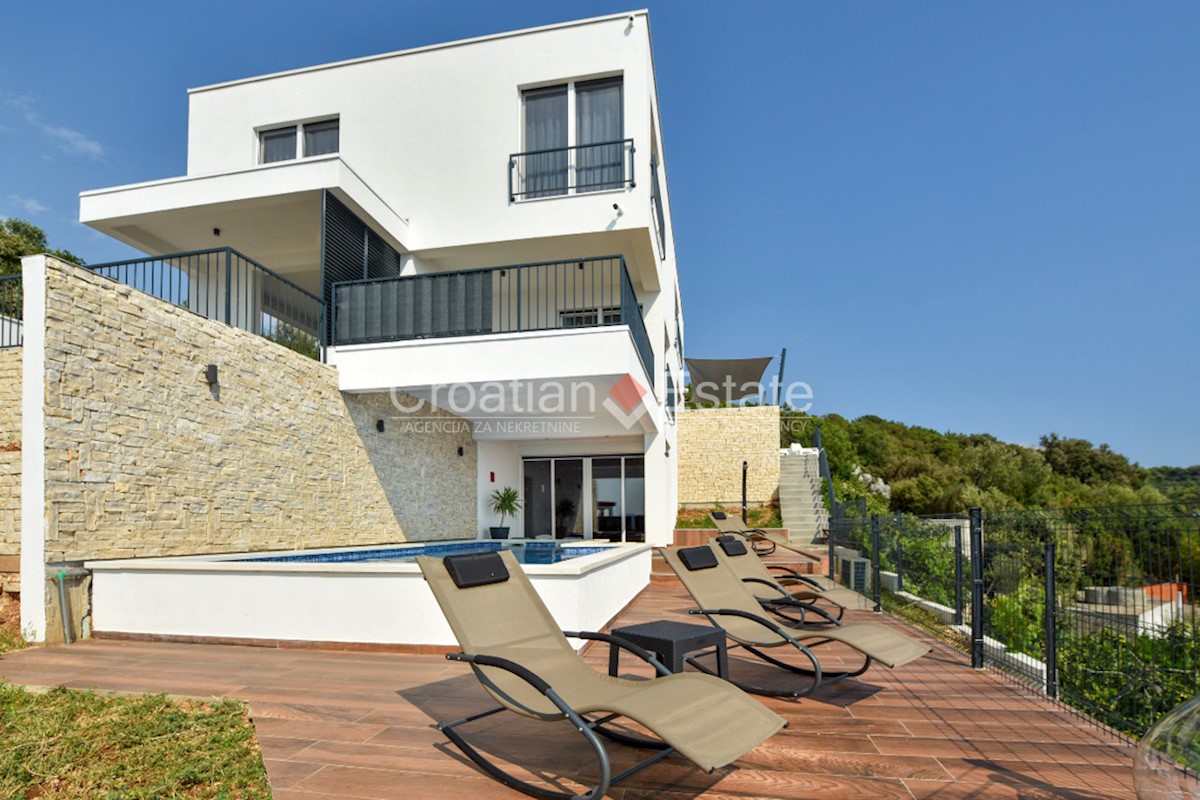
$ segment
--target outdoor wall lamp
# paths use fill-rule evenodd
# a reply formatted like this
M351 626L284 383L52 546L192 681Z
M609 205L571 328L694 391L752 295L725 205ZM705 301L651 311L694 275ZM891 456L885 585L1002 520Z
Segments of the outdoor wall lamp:
M221 229L217 227L213 227L213 235L218 238L221 234Z
M206 368L205 375L207 383L209 387L218 387L219 385L218 365L214 364L209 364Z

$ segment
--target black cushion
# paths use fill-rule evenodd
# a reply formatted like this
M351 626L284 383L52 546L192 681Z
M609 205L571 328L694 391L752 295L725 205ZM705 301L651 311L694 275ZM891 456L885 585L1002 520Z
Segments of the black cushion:
M689 571L695 571L713 568L719 565L716 556L708 546L699 547L683 548L678 551L679 559Z
M729 556L744 556L749 552L744 542L732 536L725 536L723 537L718 537L718 541L725 554Z
M458 588L468 588L504 582L509 579L509 573L498 552L470 554L444 557L443 562L450 576Z
M721 520L725 520L727 518L725 512L721 511L715 511L711 512L711 516L715 519Z

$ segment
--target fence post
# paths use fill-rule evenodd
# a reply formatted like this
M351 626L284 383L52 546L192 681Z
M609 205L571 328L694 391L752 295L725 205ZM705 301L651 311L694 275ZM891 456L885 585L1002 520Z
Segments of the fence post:
M831 518L827 540L828 556L828 563L827 567L828 577L832 580L836 580L835 573L835 540L834 533L837 527L837 522L841 520L840 514L838 517Z
M232 324L232 253L232 249L228 247L225 250L226 263L225 266L225 317L221 321L227 324Z
M962 547L962 526L957 524L954 528L954 538L955 560L954 568L955 592L955 605L954 624L960 627L963 623L963 570Z
M903 517L902 512L896 512L896 547L897 569L897 591L904 591L903 543Z
M872 587L875 613L881 612L880 569L880 527L878 514L872 514L871 519L872 567Z
M1058 694L1057 677L1056 632L1057 609L1055 579L1055 564L1056 544L1048 541L1045 545L1045 566L1044 570L1045 590L1045 684L1047 696L1056 699Z
M742 465L742 517L742 521L744 525L748 524L747 482L748 470L748 462L743 460Z
M971 599L972 615L972 633L971 656L973 668L980 669L984 667L983 572L982 533L982 515L979 507L969 509L970 521L970 552L972 583Z

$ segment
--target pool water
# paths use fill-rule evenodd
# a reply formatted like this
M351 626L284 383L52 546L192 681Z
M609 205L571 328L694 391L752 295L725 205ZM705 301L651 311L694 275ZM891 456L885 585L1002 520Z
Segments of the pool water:
M553 564L574 558L606 552L612 546L577 546L565 547L554 541L509 542L502 540L495 540L366 549L362 550L274 556L259 556L235 559L240 562L313 563L347 563L364 562L387 563L412 563L418 555L441 557L464 554L494 552L505 548L513 553L520 564Z

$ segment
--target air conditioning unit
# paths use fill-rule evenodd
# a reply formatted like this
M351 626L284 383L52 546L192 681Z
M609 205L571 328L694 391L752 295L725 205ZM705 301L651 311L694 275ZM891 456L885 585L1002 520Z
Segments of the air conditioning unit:
M865 593L870 588L871 564L869 558L843 557L839 559L839 570L840 582L855 591Z

